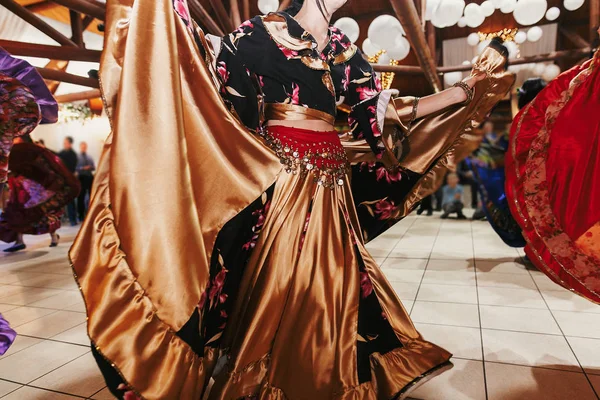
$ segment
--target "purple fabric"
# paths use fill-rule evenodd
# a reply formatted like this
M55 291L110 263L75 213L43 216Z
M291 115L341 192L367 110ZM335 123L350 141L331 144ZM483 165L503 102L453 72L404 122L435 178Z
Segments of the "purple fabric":
M0 47L0 72L1 72L18 80L31 89L40 108L42 118L41 123L44 124L57 122L58 118L58 105L52 94L46 85L43 79L36 69L27 62L12 56Z
M8 349L14 341L17 335L15 331L11 329L7 321L3 318L0 313L0 356L6 353Z

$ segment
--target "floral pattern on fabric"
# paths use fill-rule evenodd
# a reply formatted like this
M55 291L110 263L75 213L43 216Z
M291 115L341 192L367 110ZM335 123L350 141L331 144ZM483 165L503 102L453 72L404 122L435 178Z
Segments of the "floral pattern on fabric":
M13 139L28 133L32 131L37 125L40 119L40 111L33 94L29 89L16 79L7 76L0 73L0 180L0 184L7 182L8 162L9 155L13 144Z

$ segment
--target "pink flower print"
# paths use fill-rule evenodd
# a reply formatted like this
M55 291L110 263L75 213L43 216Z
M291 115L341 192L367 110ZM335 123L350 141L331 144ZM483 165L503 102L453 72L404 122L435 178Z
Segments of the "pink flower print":
M361 271L360 274L361 296L363 299L368 297L373 291L373 287L371 282L367 273Z
M198 310L201 311L202 311L205 305L208 294L207 290L204 290L202 294L197 306Z
M226 311L225 310L221 310L220 312L220 316L223 318L227 318L228 316Z
M221 303L226 299L226 295L222 302L221 299L221 293L224 286L225 281L226 277L228 271L223 267L220 272L215 276L211 285L209 293L209 297L211 306L210 305L211 309L217 300Z
M258 75L259 84L261 88L264 88L264 85L263 76Z
M347 91L350 83L351 68L349 64L345 68L345 72L343 80L342 79L343 91L345 92Z
M187 25L191 19L190 16L188 9L187 4L184 0L175 0L174 2L174 6L175 10L179 16L183 19L186 24Z
M295 58L298 58L299 53L297 51L289 49L277 43L276 42L277 47L282 51L288 60Z
M369 106L367 109L371 115L373 115L374 116L370 118L371 131L372 130L374 137L380 137L381 133L378 125L377 116L377 110L376 106Z
M225 85L228 82L230 75L229 71L227 70L227 66L225 62L221 61L220 61L217 66L217 71L221 77Z
M377 92L381 92L382 90L382 86L380 76L377 74L375 74L374 79L375 87Z
M119 390L126 391L123 395L123 399L126 400L141 400L141 398L137 396L135 392L131 390L129 390L129 387L122 383L116 388Z
M299 105L300 103L299 94L300 96L300 91L299 87L296 83L292 82L292 94L287 93L288 97L288 101L292 104L295 105Z
M359 95L360 101L367 100L372 98L376 96L379 92L378 90L370 88L371 87L365 86L363 87L359 87L355 90Z
M401 180L402 176L400 170L398 170L395 172L391 172L383 166L381 166L376 170L377 181L382 181L380 180L385 179L389 184L393 182L397 182Z
M248 20L244 22L236 29L236 31L234 32L244 33L245 28L248 27L252 29L254 26L252 22L253 21Z
M385 199L382 199L376 203L375 208L375 213L379 216L378 220L386 220L391 218L393 214L395 207L394 203L393 201L389 201Z

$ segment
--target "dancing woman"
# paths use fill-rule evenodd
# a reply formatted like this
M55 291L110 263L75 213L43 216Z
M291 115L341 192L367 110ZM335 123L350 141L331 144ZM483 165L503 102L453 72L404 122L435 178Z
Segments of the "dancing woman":
M88 216L69 254L89 312L88 330L96 357L112 393L120 397L138 396L150 399L242 399L362 399L403 398L420 383L449 367L450 353L421 338L393 290L365 248L349 185L347 154L389 164L391 173L401 173L395 151L401 138L384 133L384 114L388 111L399 133L417 118L446 109L468 122L477 103L496 82L486 73L505 63L505 56L490 48L472 76L452 89L421 99L392 99L392 93L382 92L371 66L342 32L328 25L332 14L346 2L341 0L297 1L289 11L252 18L227 37L206 39L190 18L185 1L157 0L114 1L107 2L106 44L101 65L102 89L113 128L99 166ZM344 148L333 128L337 101L343 97L354 108L349 119L354 132ZM433 143L430 157L449 147ZM211 376L215 382L207 395Z
M600 119L598 113L600 106L600 50L590 60L563 73L547 85L515 118L511 131L510 146L506 161L506 189L512 214L521 227L526 241L525 252L532 263L556 283L596 303L600 303L600 198Z

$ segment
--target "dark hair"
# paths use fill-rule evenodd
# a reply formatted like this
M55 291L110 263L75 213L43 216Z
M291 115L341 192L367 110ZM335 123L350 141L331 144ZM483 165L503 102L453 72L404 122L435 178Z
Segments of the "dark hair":
M42 143L40 144L45 145L45 141L42 139L40 139L39 138L38 143Z
M504 66L504 69L508 69L509 63L509 53L508 48L502 43L504 43L500 37L494 37L490 42L489 46L495 49L505 57L507 61L506 62Z
M518 106L520 110L529 103L546 87L547 83L543 79L539 78L530 78L523 83L522 87L518 89Z
M74 141L72 137L70 136L66 136L65 139L66 140L71 144L73 144Z
M291 6L284 11L293 16L295 16L299 12L302 7L304 3L304 0L293 0ZM324 0L314 0L316 3L320 11L325 19L327 19L326 15L327 9L325 5Z
M31 137L29 133L25 134L20 137L23 141L23 142L28 143L33 143L33 139Z

